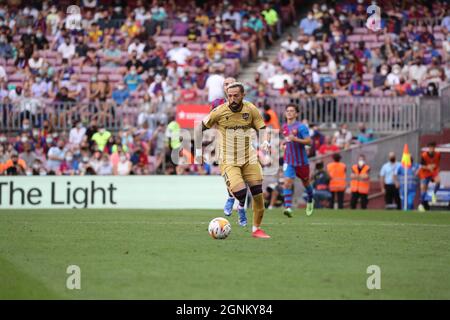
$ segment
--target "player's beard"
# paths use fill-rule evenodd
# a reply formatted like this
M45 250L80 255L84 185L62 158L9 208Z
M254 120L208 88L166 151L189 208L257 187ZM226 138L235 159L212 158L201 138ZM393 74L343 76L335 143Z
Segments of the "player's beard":
M229 104L230 109L234 112L238 112L241 108L242 106L242 102L238 103L237 102L233 102Z

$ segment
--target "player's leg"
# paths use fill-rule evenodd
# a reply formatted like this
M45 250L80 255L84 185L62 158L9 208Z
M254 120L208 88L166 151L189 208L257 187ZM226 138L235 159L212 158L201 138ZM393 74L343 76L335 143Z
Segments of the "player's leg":
M228 165L224 165L221 167L222 175L225 180L227 186L231 192L238 201L239 203L238 207L239 223L242 226L246 226L247 220L245 210L245 202L247 195L247 187L242 177L241 168L237 166Z
M426 201L426 195L428 187L429 181L430 183L430 178L425 178L421 180L420 187L421 194L420 195L420 200L421 202L417 209L420 211L425 211Z
M309 180L310 172L309 165L306 165L302 166L297 166L296 169L296 173L297 177L301 180L305 189L307 195L307 199L306 214L308 216L312 215L314 208L313 188L312 187Z
M283 185L284 207L285 208L283 213L288 217L292 217L292 200L293 192L292 188L294 181L295 175L295 171L294 167L288 164L284 164L283 166L284 180Z
M224 213L226 216L230 216L232 214L233 208L235 201L235 199L233 195L230 191L231 190L227 189L228 194L228 198L226 201L224 208Z
M276 188L274 191L273 189L270 200L269 209L273 208L275 205L277 200L280 195L278 190Z
M262 184L263 178L262 167L258 162L253 164L247 164L242 167L242 175L245 181L249 186L252 197L253 219L252 236L258 238L271 238L260 228L263 218L265 209L264 204L264 200L262 192Z
M436 193L440 188L440 179L439 175L435 175L432 179L432 180L435 184L434 190L432 196L432 203L436 203L437 201Z

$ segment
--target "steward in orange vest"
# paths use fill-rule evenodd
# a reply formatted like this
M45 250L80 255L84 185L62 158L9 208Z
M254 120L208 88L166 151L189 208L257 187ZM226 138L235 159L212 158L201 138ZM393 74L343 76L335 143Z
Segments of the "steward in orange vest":
M367 209L369 189L370 189L370 175L369 177L370 170L370 166L365 163L365 158L364 154L359 156L358 164L352 165L351 182L351 190L352 194L351 199L351 208L356 209L359 197L361 200L361 209Z
M334 162L329 163L327 166L327 171L330 177L329 190L331 192L332 196L330 200L330 208L334 208L335 197L337 197L338 207L339 209L343 209L344 193L346 186L346 166L344 163L340 162L341 158L340 154L334 154L333 157Z

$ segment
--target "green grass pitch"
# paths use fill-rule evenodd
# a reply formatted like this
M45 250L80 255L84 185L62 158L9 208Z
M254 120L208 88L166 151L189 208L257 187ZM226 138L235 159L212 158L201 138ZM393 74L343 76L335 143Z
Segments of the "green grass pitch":
M233 231L227 240L214 240L206 233L210 219L223 215L219 210L0 210L0 299L251 299L450 299L450 214L446 212L341 211L317 210L312 217L306 217L303 211L296 211L293 219L284 218L280 210L265 211L264 229L273 239L252 239L249 228L238 227L236 212L230 219ZM81 290L66 289L68 265L78 265L81 269ZM381 290L369 290L366 285L369 265L378 265L381 270Z

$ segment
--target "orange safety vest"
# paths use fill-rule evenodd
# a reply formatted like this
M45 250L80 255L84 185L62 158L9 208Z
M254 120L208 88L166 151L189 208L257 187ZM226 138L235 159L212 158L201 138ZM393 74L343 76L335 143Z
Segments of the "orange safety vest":
M425 163L427 165L434 164L435 166L434 170L432 171L429 170L424 168L420 168L419 173L419 175L420 179L424 179L430 177L435 177L439 172L440 156L440 152L435 152L433 157L431 158L428 153L429 152L423 152L422 155L422 159Z
M346 166L344 163L338 162L332 162L327 165L327 170L330 177L330 179L329 188L330 192L338 192L345 191L346 185Z
M359 177L360 175L367 174L367 176L370 169L369 165L364 165L359 173L358 164L357 166L356 164L352 166L352 172L359 176L355 179L351 179L351 192L353 192L363 194L367 194L369 193L370 185L370 178L366 178L364 179Z

